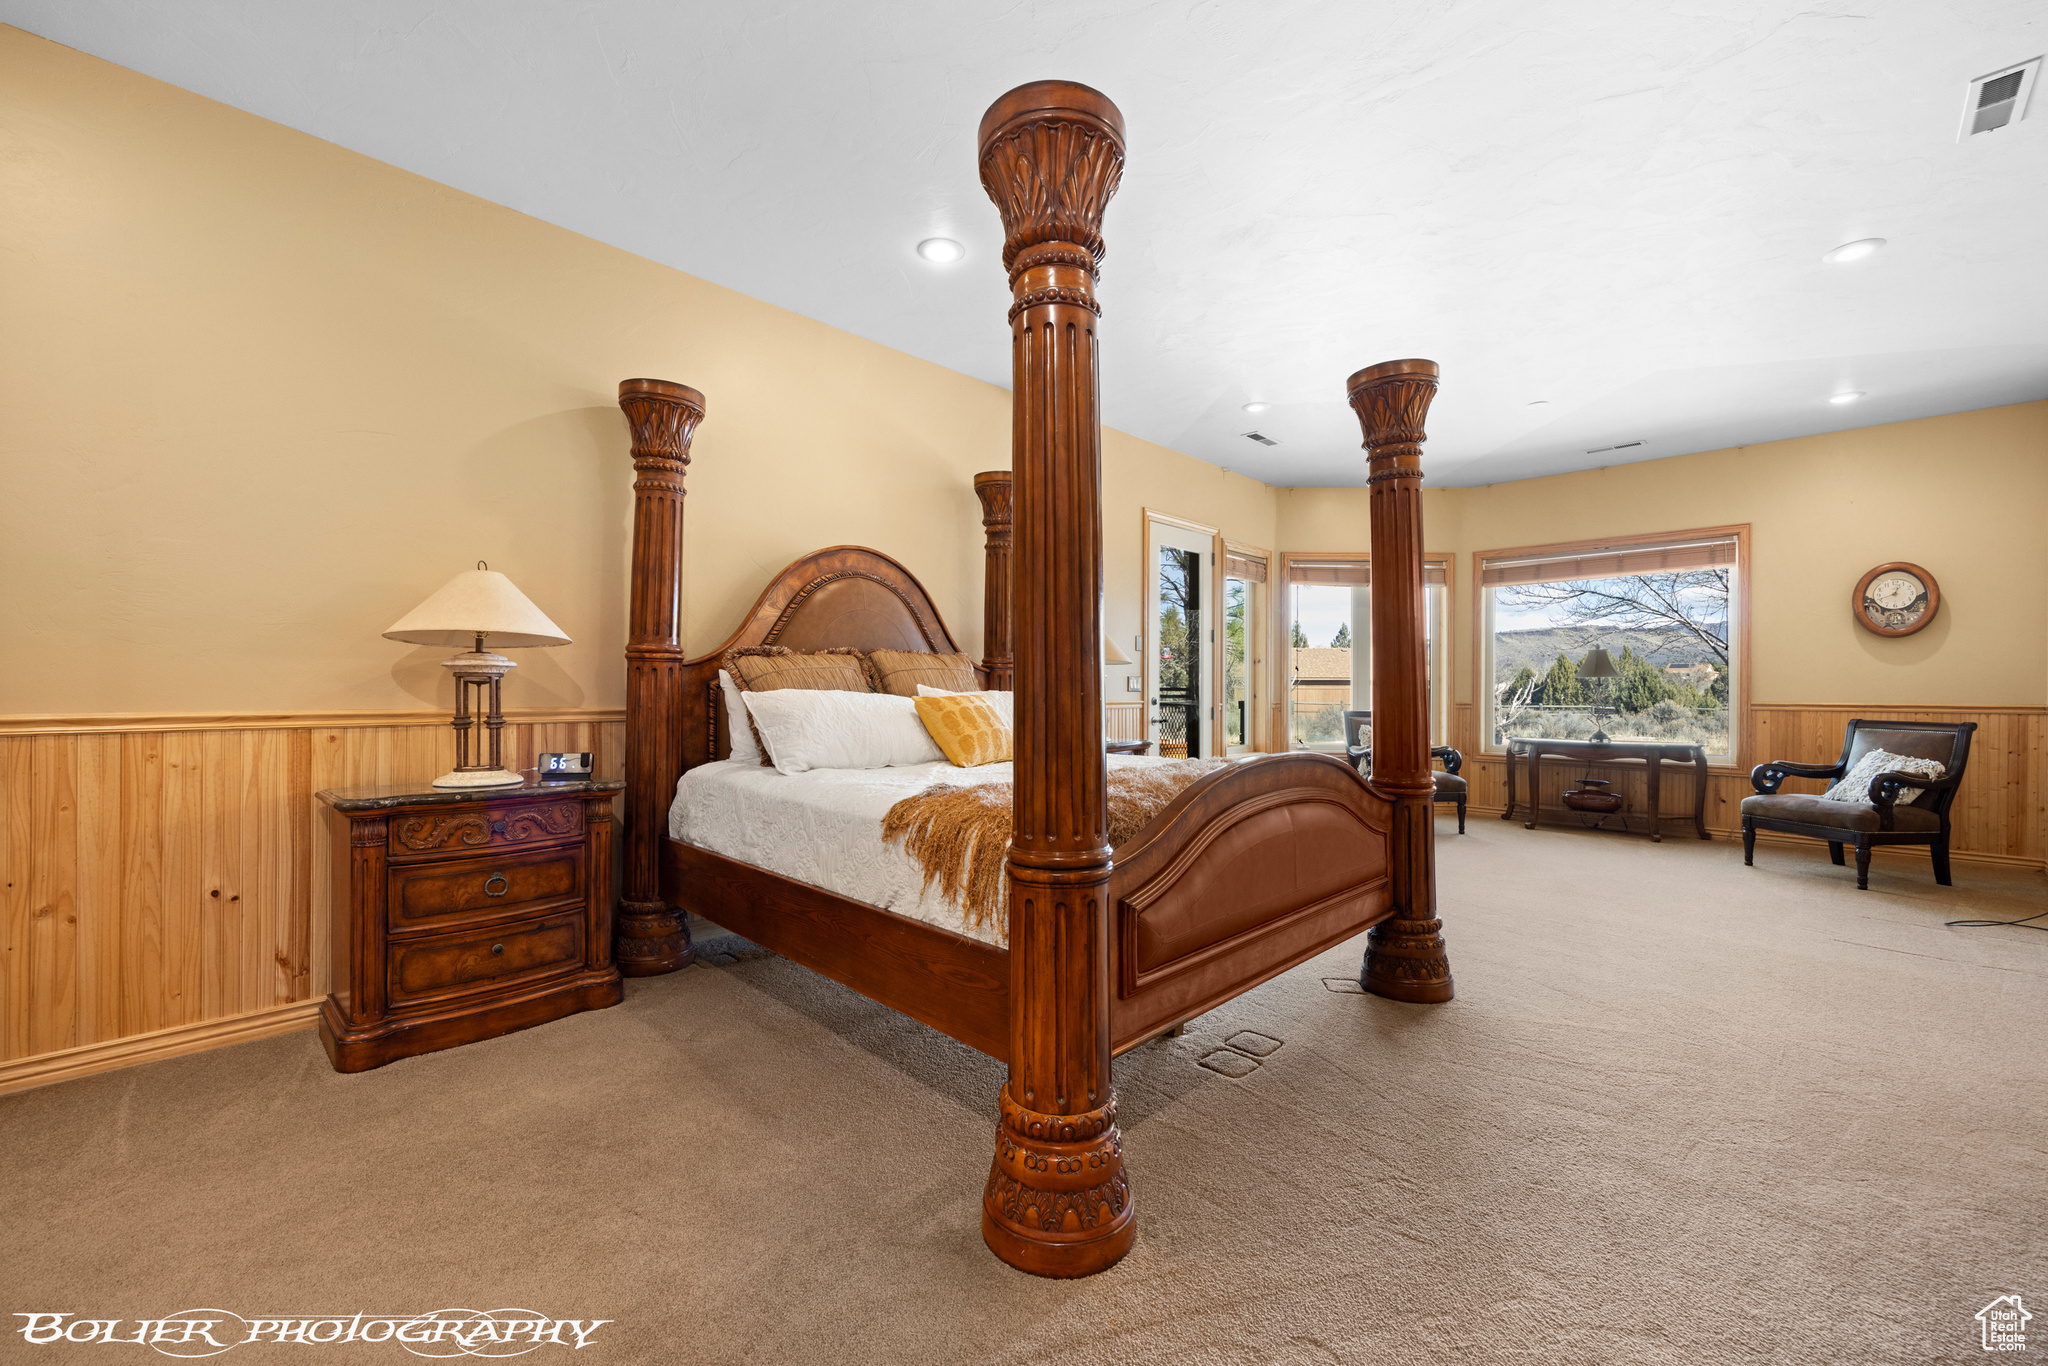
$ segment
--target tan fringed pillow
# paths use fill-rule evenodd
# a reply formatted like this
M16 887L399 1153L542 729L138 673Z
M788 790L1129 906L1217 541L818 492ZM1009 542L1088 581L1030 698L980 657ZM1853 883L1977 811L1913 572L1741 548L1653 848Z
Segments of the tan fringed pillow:
M1007 720L993 704L979 696L967 694L941 697L928 696L915 699L916 714L947 759L957 767L972 767L1009 761L1013 758L1013 733Z
M916 697L920 684L950 692L973 692L981 689L972 662L966 654L946 654L882 649L868 652L866 657L875 681L876 690L902 696Z
M727 651L720 663L741 692L767 692L782 689L796 689L862 692L879 692L861 651L849 648L837 648L803 654L781 646L753 646ZM774 762L751 715L745 718L761 750L763 767Z

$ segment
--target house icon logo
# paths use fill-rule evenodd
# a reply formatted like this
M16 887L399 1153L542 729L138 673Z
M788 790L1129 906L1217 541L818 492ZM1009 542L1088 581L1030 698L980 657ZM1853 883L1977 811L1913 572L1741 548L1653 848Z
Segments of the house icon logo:
M1981 1326L1983 1351L2020 1351L2026 1348L2026 1325L2033 1315L2025 1309L2018 1293L1999 1297L1987 1305L1974 1316Z

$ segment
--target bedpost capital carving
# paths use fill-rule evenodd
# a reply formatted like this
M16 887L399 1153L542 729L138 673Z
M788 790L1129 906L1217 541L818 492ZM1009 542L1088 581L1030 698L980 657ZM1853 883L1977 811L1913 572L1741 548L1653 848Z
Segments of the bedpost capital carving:
M1005 231L1003 261L1014 282L1030 265L1077 267L1093 279L1105 254L1101 231L1104 212L1120 181L1125 156L1122 113L1106 96L1088 86L1066 81L1039 81L1015 88L993 103L981 121L978 140L981 182L1001 215Z
M620 382L618 402L631 427L632 455L645 476L650 463L673 462L686 466L690 460L690 449L695 430L706 414L704 395L690 386L657 379L639 378Z
M1013 479L1010 470L980 472L974 476L974 489L982 507L982 524L991 539L1000 534L1006 540L1011 536L1013 521Z
M1346 382L1347 397L1361 424L1364 446L1370 457L1369 485L1395 478L1422 478L1420 445L1426 440L1425 422L1439 383L1439 369L1435 362L1420 358L1381 363L1354 373Z

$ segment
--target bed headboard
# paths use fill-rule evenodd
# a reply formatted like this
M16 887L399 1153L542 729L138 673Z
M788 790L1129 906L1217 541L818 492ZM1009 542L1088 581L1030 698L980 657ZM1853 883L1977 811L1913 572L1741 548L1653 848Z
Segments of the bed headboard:
M659 895L659 855L676 784L686 769L730 753L729 724L716 683L720 658L731 648L778 644L801 651L835 648L959 651L927 591L907 568L882 552L842 545L805 555L775 576L733 636L705 655L686 660L681 647L680 621L684 486L694 432L706 413L704 395L687 385L642 377L621 382L618 401L629 423L636 476L628 639L624 859L615 937L618 966L627 976L671 972L694 961L685 919ZM984 687L993 673L1009 684L1011 499L1007 472L977 475L975 488L983 504L988 572L988 657L976 672Z
M682 663L679 680L682 771L730 753L730 735L716 680L721 659L731 649L757 645L777 645L800 651L841 648L958 652L959 648L923 586L903 564L877 551L857 546L838 546L814 552L792 563L773 578L737 631L715 649Z

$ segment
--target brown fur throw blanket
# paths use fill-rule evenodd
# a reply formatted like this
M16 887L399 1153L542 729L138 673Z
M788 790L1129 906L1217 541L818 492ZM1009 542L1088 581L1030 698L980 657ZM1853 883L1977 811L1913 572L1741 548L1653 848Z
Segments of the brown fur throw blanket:
M1008 940L1008 888L1004 865L1013 828L1014 789L1011 783L991 783L972 786L936 785L893 805L883 820L884 841L897 842L923 867L925 891L937 882L946 897L961 906L970 928L994 924ZM1112 769L1108 775L1109 845L1120 848L1196 780L1226 765L1226 760L1214 759Z

